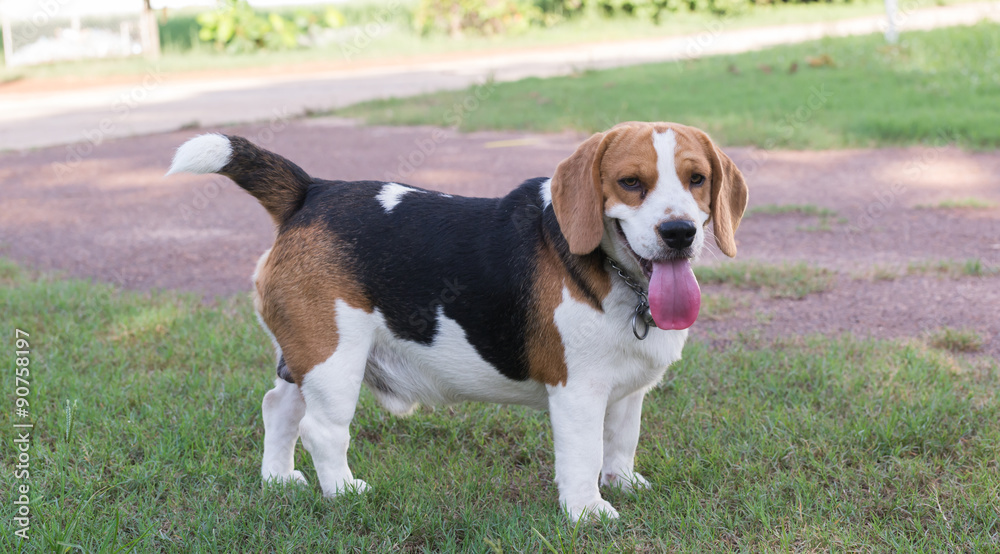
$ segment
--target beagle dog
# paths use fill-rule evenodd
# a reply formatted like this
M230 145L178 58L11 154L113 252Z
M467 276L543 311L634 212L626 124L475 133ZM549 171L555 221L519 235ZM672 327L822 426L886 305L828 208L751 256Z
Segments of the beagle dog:
M320 486L327 497L369 488L348 466L349 427L363 383L392 414L406 415L418 405L476 401L525 405L548 411L554 434L555 474L560 504L574 522L585 515L617 517L617 512L600 494L599 485L634 490L651 486L633 467L644 395L678 358L700 306L700 290L690 265L704 246L709 221L718 247L728 256L736 255L735 233L747 203L747 186L738 168L702 131L679 124L627 122L590 137L547 178L530 179L502 198L462 198L393 182L324 180L312 177L290 161L238 137L210 133L189 140L178 149L169 172L218 173L229 177L261 202L278 226L274 246L261 256L253 277L255 309L276 347L278 379L261 403L265 430L262 476L265 482L306 482L294 465L294 448L299 436L312 457Z

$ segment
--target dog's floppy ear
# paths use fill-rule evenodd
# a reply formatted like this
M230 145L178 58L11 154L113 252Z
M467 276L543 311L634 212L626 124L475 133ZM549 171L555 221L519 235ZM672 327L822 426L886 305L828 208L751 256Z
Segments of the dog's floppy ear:
M738 228L746 207L748 199L748 189L742 174L729 157L709 141L710 155L712 161L711 204L710 209L716 243L722 252L730 257L735 257L737 250L735 239L735 233Z
M603 216L603 195L600 170L602 156L607 147L606 133L596 133L578 147L574 153L559 164L551 181L551 195L553 209L561 231L568 243L571 253L579 255L589 254L599 246L604 233Z

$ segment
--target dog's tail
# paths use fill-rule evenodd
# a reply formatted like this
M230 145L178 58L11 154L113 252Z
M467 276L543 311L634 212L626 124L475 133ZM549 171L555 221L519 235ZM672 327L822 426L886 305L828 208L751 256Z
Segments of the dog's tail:
M313 179L302 169L284 157L258 147L243 137L213 133L201 135L189 140L178 148L170 168L166 175L185 172L200 174L215 173L227 176L256 198L270 214L278 226L283 224L302 206L307 190Z

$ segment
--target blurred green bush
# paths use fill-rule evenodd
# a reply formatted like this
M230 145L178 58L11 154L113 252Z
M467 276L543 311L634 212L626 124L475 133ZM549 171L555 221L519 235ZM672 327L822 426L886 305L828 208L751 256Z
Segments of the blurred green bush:
M560 18L553 13L547 13L532 0L421 0L414 13L414 25L423 34L442 32L457 38L470 31L486 35L491 35L521 32L533 24L544 23L554 23Z
M470 34L491 36L518 33L533 27L548 27L567 20L582 18L637 18L657 23L676 12L703 13L724 16L738 15L759 6L774 4L818 4L866 2L871 0L435 0L393 1L388 4L366 2L329 8L298 9L266 13L257 12L244 0L221 0L220 9L199 14L194 21L182 15L161 24L161 38L166 50L188 51L198 42L214 44L217 49L229 52L246 52L262 49L286 49L308 44L318 30L369 23L377 16L381 20L389 17L395 26L411 27L422 35L440 34L458 37Z
M264 14L255 11L246 0L224 0L219 9L199 14L196 20L200 27L198 37L201 41L214 43L217 49L233 53L249 52L261 49L278 50L294 48L305 44L310 33L321 28L337 28L344 24L344 15L335 8L327 8L322 14L306 10L296 10L289 19L276 12Z
M634 17L658 22L668 14L682 11L708 13L718 15L736 15L744 12L756 5L766 5L774 3L795 4L822 3L849 3L855 0L770 0L419 0L413 19L417 30L423 34L444 33L457 37L469 32L488 35L518 32L532 25L549 26L565 19L577 17Z

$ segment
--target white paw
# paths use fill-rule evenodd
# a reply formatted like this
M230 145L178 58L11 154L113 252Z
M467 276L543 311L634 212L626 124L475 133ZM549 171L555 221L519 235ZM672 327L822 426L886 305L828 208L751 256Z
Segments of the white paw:
M569 504L563 505L572 522L577 522L582 518L595 519L599 519L603 517L610 519L616 519L620 516L617 511L610 503L602 499L582 504L571 505Z
M618 488L626 492L637 492L637 491L651 488L651 484L642 475L636 472L626 474L602 473L600 484L603 486Z
M280 485L284 484L307 485L308 483L303 474L297 470L292 470L291 473L282 474L263 471L263 481L265 485Z
M324 489L323 495L330 498L346 494L360 494L365 492L371 488L365 481L358 479L351 479L337 482L335 486L330 490Z

